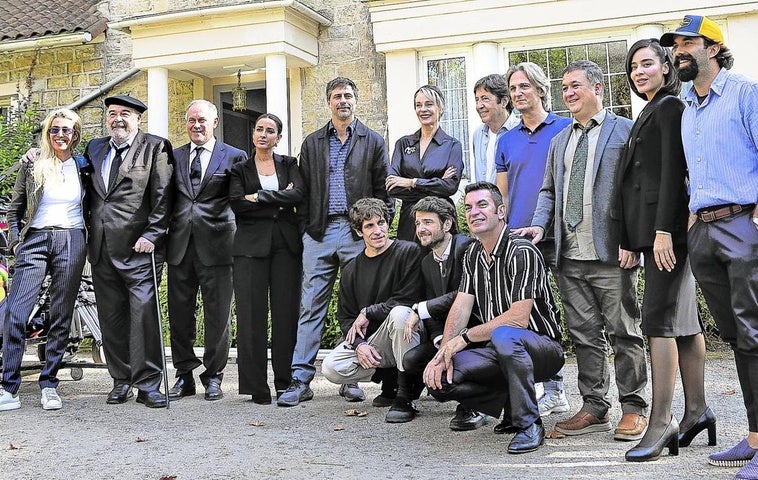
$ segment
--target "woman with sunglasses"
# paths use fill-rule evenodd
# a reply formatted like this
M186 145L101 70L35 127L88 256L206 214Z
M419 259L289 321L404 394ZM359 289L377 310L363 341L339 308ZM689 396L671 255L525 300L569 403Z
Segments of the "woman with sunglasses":
M85 191L82 177L90 170L84 157L73 153L81 138L81 120L77 114L67 109L59 109L50 113L44 121L38 153L33 161L24 161L17 176L8 216L9 228L9 246L16 257L15 271L7 300L6 317L3 329L3 371L0 389L0 411L20 408L19 390L21 382L20 368L25 345L26 325L40 292L46 275L50 275L49 297L50 313L46 334L45 361L39 376L42 408L46 410L61 409L62 403L56 389L59 382L57 376L68 341L70 325L85 259L85 230L82 210Z

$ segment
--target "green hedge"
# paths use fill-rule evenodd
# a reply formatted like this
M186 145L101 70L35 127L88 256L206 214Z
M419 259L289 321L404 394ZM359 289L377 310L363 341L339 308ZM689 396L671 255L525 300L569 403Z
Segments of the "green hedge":
M322 348L331 348L341 341L341 332L336 318L337 304L337 293L339 286L339 278L335 285L333 294L328 307L327 319L321 342ZM713 318L708 310L701 292L698 286L697 293L698 304L705 330L707 345L709 350L723 350L729 348L718 338L718 331ZM201 346L203 342L203 325L202 321L203 315L202 308L198 307L197 315L198 329L197 346ZM469 234L465 219L465 214L460 203L458 207L459 230L463 233ZM164 312L165 332L166 340L168 343L168 331L166 311L165 279L161 294L161 299ZM573 346L568 336L568 333L564 327L564 345L569 353L573 353ZM641 302L644 286L644 272L640 271L638 290ZM551 278L551 282L563 317L563 307L555 283ZM236 347L236 318L233 317L232 328L232 344ZM391 237L396 233L398 216L396 215L390 230Z

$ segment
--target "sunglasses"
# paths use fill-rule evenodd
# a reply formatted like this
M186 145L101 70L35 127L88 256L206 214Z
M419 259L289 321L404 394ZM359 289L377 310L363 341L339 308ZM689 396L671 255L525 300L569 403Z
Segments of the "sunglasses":
M54 126L49 128L48 133L54 135L59 135L57 134L61 133L64 135L71 135L73 134L75 130L74 129L69 127L64 127Z

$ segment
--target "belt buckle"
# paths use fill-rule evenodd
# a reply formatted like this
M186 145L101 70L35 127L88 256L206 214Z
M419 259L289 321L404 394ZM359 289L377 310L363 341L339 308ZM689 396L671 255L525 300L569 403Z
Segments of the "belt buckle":
M716 220L716 213L713 211L704 211L706 212L701 212L699 216L702 221L707 223L712 222Z

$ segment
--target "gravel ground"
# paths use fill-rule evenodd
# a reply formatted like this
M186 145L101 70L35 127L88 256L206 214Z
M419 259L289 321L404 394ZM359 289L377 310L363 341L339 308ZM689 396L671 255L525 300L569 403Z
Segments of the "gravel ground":
M131 401L123 405L107 405L104 401L112 383L106 370L84 369L84 379L73 382L65 371L59 390L65 407L58 411L42 411L34 374L26 377L21 389L22 409L0 413L0 479L263 479L350 479L531 478L632 479L693 478L722 479L733 478L736 469L708 466L706 456L717 449L733 445L747 432L744 410L732 359L724 356L709 359L706 366L708 400L718 418L718 447L708 447L705 432L696 438L692 447L681 449L678 457L663 456L659 461L640 464L626 463L622 454L633 445L612 440L612 431L567 439L548 439L537 452L516 456L505 453L510 435L493 435L492 424L472 432L451 432L447 426L455 405L439 403L425 396L418 403L422 414L411 423L394 425L383 422L386 410L372 407L369 400L380 392L375 384L364 385L369 401L349 404L337 396L337 388L319 375L312 384L316 398L293 408L256 405L237 393L237 367L228 366L223 385L226 397L216 402L206 402L201 394L173 402L171 408L152 410ZM575 411L582 401L576 390L576 364L569 361L565 369L567 393ZM544 418L547 431L570 413ZM680 389L673 410L681 418L682 396ZM615 425L621 414L617 404L612 408L611 420ZM364 416L347 416L348 409L368 413Z

